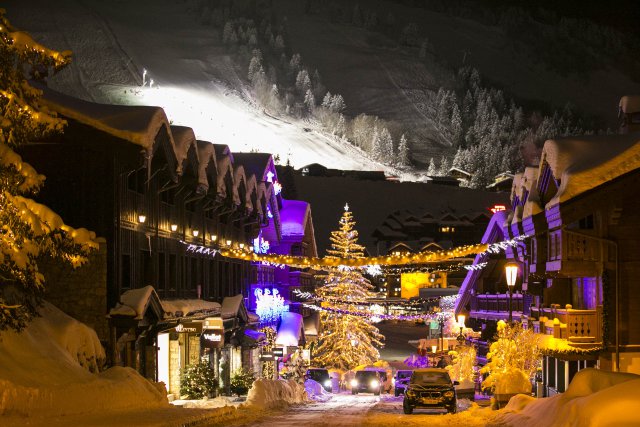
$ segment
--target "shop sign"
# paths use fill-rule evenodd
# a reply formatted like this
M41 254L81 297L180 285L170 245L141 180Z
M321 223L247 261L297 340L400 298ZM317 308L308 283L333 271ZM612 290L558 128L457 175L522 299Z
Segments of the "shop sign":
M260 355L260 361L273 361L275 358L274 354L271 352L265 352Z
M175 326L175 332L182 333L196 333L198 332L198 328L190 325L189 326L185 326L185 325L181 323Z
M284 348L282 347L274 347L273 350L273 355L277 357L282 357L284 354Z
M216 317L218 318L208 318L204 319L203 325L203 329L201 339L203 347L210 348L220 348L224 347L224 328L222 318Z

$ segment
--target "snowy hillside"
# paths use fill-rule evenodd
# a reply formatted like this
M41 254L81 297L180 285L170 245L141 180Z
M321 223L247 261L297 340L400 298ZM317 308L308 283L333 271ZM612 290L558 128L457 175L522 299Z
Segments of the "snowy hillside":
M288 159L295 168L316 162L335 168L361 170L384 170L383 166L370 160L357 149L315 130L313 125L285 117L270 116L251 103L244 86L231 59L209 28L202 27L187 10L186 3L163 1L145 1L106 3L96 0L83 1L65 0L58 1L36 0L28 3L17 0L9 0L4 5L13 24L29 32L38 40L56 49L73 51L73 64L50 80L50 86L64 93L99 102L162 106L173 123L193 127L198 138L229 145L233 151L265 151L278 155L283 163ZM147 69L146 86L142 89L143 69ZM151 78L155 84L149 88ZM150 8L154 10L153 15L148 13Z

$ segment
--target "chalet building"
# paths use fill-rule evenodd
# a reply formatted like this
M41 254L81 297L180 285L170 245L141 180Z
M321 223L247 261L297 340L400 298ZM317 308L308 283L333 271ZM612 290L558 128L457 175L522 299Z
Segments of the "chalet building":
M513 183L514 175L508 172L506 172L498 175L494 178L494 182L488 185L486 189L490 191L510 191L512 187Z
M620 99L618 117L620 121L620 133L625 134L639 132L640 130L640 96L624 96Z
M522 242L504 254L484 254L476 256L475 263L487 262L483 269L469 272L462 285L455 313L466 313L470 319L469 325L484 331L482 339L490 339L495 330L495 321L508 319L509 311L508 294L503 264L510 259L519 263L521 275L515 287L511 308L514 320L541 335L545 355L542 366L546 394L563 392L576 372L588 366L598 365L601 369L640 373L640 331L636 326L640 321L640 295L635 290L635 283L640 271L640 261L637 250L640 239L640 197L635 197L640 179L640 141L635 134L615 136L588 136L545 141L539 164L515 175L511 195L511 211L495 212L481 241L488 243L526 236Z
M465 184L471 181L473 174L459 168L453 167L451 168L450 168L447 175L456 179Z
M413 253L428 251L439 251L462 245L474 243L478 241L490 218L489 213L478 212L457 216L450 213L446 213L436 216L428 212L421 215L415 214L408 210L392 212L373 233L379 253L383 255ZM388 297L398 297L407 298L446 295L457 292L457 286L461 283L464 276L462 272L430 271L427 265L420 271L409 273L387 273L375 279L374 283L380 292L384 292Z
M260 319L252 312L250 292L256 288L278 286L287 290L292 279L295 287L306 287L307 272L286 270L286 274L273 272L274 268L223 257L216 253L221 247L231 247L250 251L301 254L316 254L310 207L307 203L283 199L272 155L263 153L232 153L228 146L197 140L191 128L171 125L160 107L102 105L71 98L45 88L44 103L68 121L63 135L29 144L21 150L22 156L48 178L39 200L54 209L72 226L89 228L102 238L100 251L91 258L94 264L71 275L60 274L53 265L47 271L49 297L71 315L95 327L108 350L110 363L133 367L147 378L164 381L170 392L178 393L180 368L200 361L201 355L209 353L211 362L226 369L221 378L224 386L228 388L230 373L241 366L255 368L258 358L257 343L265 337L256 331ZM90 289L82 287L91 271L103 271L99 278L89 277ZM91 313L98 312L104 325Z

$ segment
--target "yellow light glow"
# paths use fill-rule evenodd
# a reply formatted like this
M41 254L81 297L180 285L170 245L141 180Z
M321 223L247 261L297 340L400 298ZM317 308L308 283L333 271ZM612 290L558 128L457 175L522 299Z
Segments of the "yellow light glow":
M171 223L170 228L172 232L176 232L178 228L178 225L176 224L172 224Z
M146 215L142 214L139 214L138 217L138 222L142 224L145 223L146 219Z
M518 264L512 262L505 264L505 271L507 284L510 288L511 287L515 286L519 269Z
M194 237L198 237L199 233L199 230L195 229L193 231L192 229L192 234Z

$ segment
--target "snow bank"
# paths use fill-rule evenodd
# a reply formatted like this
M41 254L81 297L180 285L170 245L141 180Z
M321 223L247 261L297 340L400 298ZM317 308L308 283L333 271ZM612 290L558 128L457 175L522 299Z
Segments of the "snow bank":
M248 393L246 404L262 407L266 409L282 408L292 404L299 404L308 402L308 395L304 387L293 380L277 380L258 379L254 383Z
M606 427L640 425L640 413L637 409L637 405L640 400L640 376L633 374L606 372L594 369L586 369L577 373L566 392L549 398L535 399L528 396L518 395L511 399L509 403L490 425L496 427L501 426L534 427L542 425L550 427Z
M324 402L332 398L332 394L328 392L323 388L321 384L311 379L305 380L304 386L308 396L311 400Z
M43 417L133 409L167 407L168 403L162 384L154 384L145 379L132 369L116 367L99 374L93 374L105 358L105 354L94 331L88 327L68 316L50 304L46 303L40 311L42 317L37 318L20 333L8 331L0 333L0 415L7 416Z

